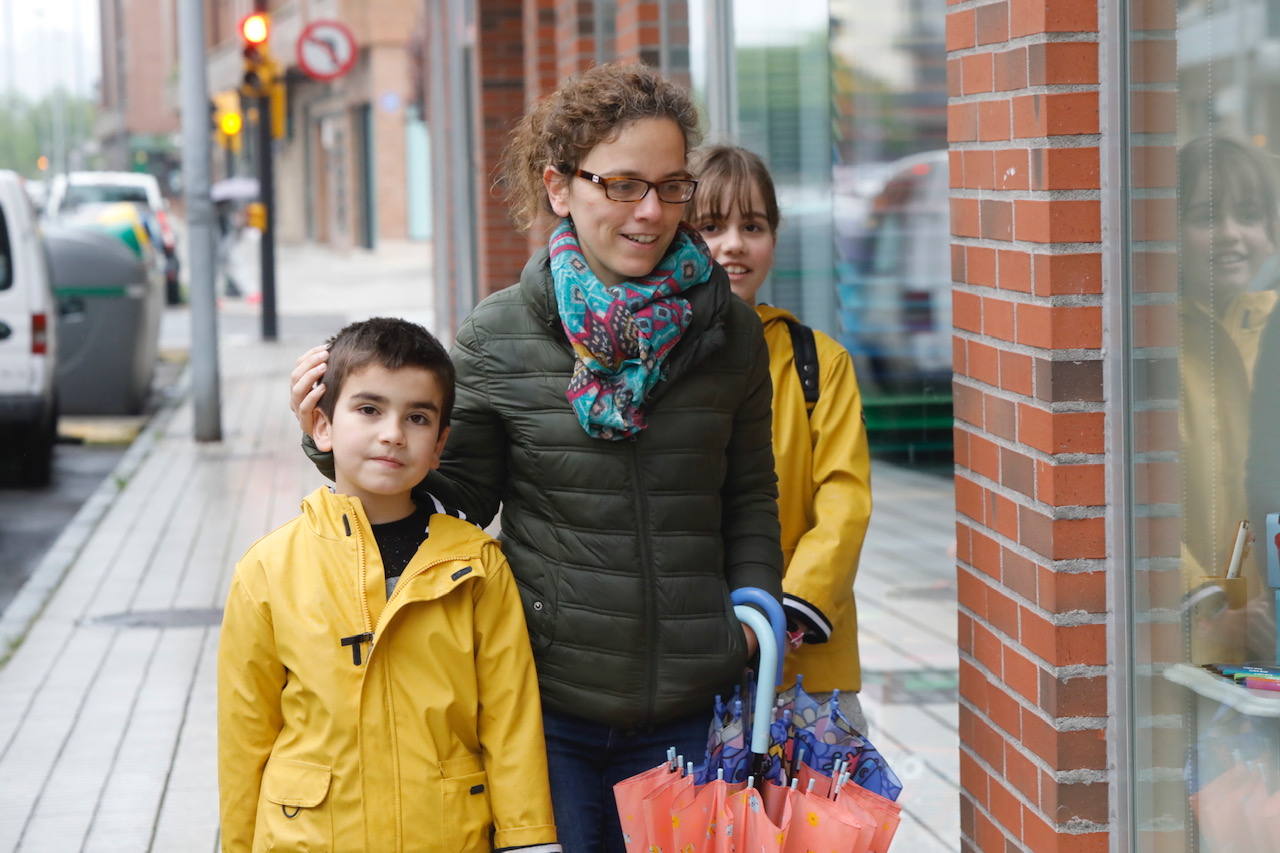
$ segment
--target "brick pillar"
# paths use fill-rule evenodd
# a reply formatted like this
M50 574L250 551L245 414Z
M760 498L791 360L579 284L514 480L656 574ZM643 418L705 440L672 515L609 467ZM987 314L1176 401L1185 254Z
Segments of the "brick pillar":
M477 40L479 100L476 162L481 166L476 178L479 289L481 298L515 282L528 256L526 241L515 229L510 218L508 205L494 187L495 171L512 126L525 109L526 63L523 46L525 3L521 0L480 0L477 16L481 29Z
M523 13L525 106L530 106L539 98L555 89L557 82L556 5L555 0L523 0Z
M671 80L687 87L690 83L688 55L689 31L687 2L682 0L617 0L616 57L618 61L639 62L658 68ZM662 51L665 32L667 51ZM666 9L664 21L662 8L665 4Z
M1105 505L1107 470L1103 379L1098 0L963 0L950 6L947 16L952 245L954 292L955 438L960 665L961 809L964 850L988 853L1106 850L1109 796L1106 732L1108 711Z
M660 0L619 0L617 10L616 54L619 61L644 63L654 67L660 67L661 23Z
M555 9L555 53L557 61L557 78L563 78L594 65L596 50L595 9L593 0L553 0Z

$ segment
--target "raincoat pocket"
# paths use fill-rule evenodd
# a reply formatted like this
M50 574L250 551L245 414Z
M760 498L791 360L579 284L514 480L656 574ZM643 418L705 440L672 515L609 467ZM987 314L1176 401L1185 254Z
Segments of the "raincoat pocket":
M331 777L330 767L299 760L273 757L267 763L263 776L255 836L265 842L264 847L255 842L255 849L301 851L332 851L332 824L328 799Z
M492 815L487 776L477 755L453 759L441 763L443 801L441 814L444 818L444 849L461 853L486 853L491 850Z

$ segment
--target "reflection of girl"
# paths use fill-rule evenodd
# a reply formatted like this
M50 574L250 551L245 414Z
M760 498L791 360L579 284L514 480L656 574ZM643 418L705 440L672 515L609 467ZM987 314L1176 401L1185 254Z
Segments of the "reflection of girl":
M860 730L866 731L857 695L861 685L853 582L871 513L870 464L859 386L849 354L826 334L814 333L819 378L819 398L809 412L799 377L789 325L796 318L781 308L756 303L756 297L773 265L779 213L773 182L760 157L740 147L716 146L694 152L690 163L700 187L687 215L727 273L734 293L753 306L764 324L773 384L773 446L779 481L779 505L784 563L783 600L794 635L804 643L787 655L786 687L800 671L810 692L845 691L841 707Z
M1181 237L1182 344L1181 348L1183 457L1183 529L1184 559L1188 577L1223 574L1230 557L1238 522L1246 517L1245 464L1254 376L1259 375L1259 341L1278 299L1273 269L1277 247L1277 199L1273 175L1256 150L1228 138L1205 137L1186 144L1179 154L1179 198ZM1251 592L1257 593L1256 572L1252 572Z

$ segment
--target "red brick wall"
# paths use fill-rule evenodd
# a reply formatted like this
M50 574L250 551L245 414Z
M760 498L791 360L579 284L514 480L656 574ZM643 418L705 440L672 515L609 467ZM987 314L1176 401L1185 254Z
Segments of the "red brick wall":
M555 16L555 42L554 49L557 60L557 76L561 79L593 65L596 54L596 48L594 4L592 0L554 0Z
M495 187L496 169L513 125L525 111L526 60L523 46L525 0L481 0L476 17L480 27L477 38L479 93L477 116L477 163L482 165L476 177L478 273L481 297L514 283L528 256L526 241L516 230L509 216L509 207Z
M961 809L964 848L983 852L1107 850L1109 792L1105 735L1108 715L1106 555L1107 420L1104 413L1099 125L1099 12L1096 0L981 0L950 3L947 19L952 245L954 292L955 434L960 661Z
M558 78L556 31L556 0L523 0L523 30L525 73L524 78L526 107L531 106L539 97L555 89Z
M687 3L682 0L666 0L666 22L661 17L661 3L657 0L618 0L616 26L616 60L627 62L641 62L661 69L668 78L688 88L690 83L687 59L689 36ZM667 41L667 65L663 66L662 46L664 31Z
M486 295L515 282L530 252L545 241L546 234L537 229L525 236L516 232L508 213L508 205L494 189L495 168L511 128L529 105L554 89L562 78L595 64L597 23L592 0L481 0L476 19L480 22L478 75L480 83L480 106L478 111L479 161L487 165L485 173L477 179L481 295ZM641 61L655 65L659 63L661 35L657 0L618 0L615 45L605 52L620 61ZM676 54L687 57L688 29L686 3L673 0L668 3L667 33ZM687 84L687 68L670 68L672 78Z

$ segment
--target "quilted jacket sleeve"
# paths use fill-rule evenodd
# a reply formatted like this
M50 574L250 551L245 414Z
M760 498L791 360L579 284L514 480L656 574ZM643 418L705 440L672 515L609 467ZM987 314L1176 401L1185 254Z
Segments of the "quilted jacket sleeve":
M422 485L446 503L462 509L470 521L484 527L490 523L498 511L503 485L507 477L506 464L507 435L498 412L491 402L482 340L473 314L460 329L451 353L456 373L456 394L449 436L439 469L431 473Z
M771 439L771 420L772 390L767 349L759 321L746 303L737 303L735 309L733 334L751 335L746 392L734 418L732 435L728 447L728 468L722 492L723 517L722 521L728 586L732 589L758 587L781 599L782 562L777 504L777 485Z
M519 594L505 558L496 544L485 547L486 579L478 588L475 604L475 654L480 703L479 735L489 784L495 830L493 846L497 849L547 845L557 841L549 787L539 692L531 649Z
M860 393L853 365L847 352L833 344L820 348L820 395L809 418L813 462L812 479L814 490L812 501L813 524L798 540L783 582L784 601L789 612L801 614L812 628L805 636L808 642L825 642L833 630L827 616L849 598L871 512L870 457Z
M251 562L238 565L225 606L218 653L217 684L218 760L222 849L227 853L252 850L258 800L264 768L283 723L281 697L285 684L285 670L278 657L269 611L250 595L241 574L257 565Z

